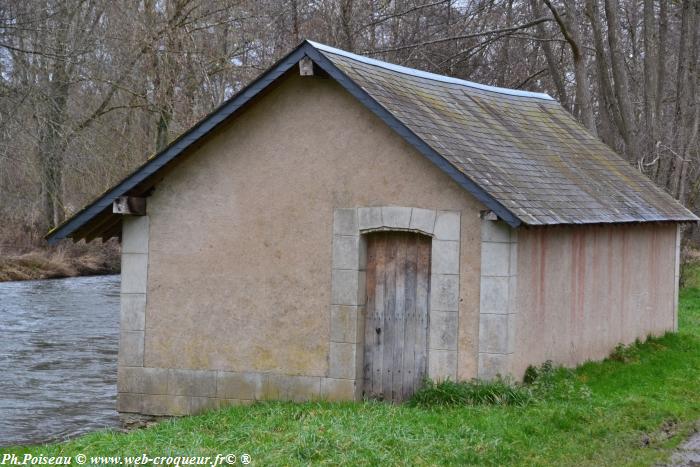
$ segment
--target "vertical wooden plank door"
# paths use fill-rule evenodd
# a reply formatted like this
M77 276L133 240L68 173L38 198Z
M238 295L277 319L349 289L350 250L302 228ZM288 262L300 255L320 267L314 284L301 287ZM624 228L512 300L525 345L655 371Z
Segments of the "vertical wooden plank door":
M427 363L428 313L430 286L431 237L409 232L378 232L367 235L367 297L366 308L363 380L363 397L395 402L399 402L410 397L427 375Z

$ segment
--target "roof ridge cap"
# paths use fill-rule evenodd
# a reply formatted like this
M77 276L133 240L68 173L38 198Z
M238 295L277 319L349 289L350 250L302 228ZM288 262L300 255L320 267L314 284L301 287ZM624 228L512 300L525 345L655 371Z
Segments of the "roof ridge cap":
M431 80L464 86L485 91L514 96L546 100L555 101L552 97L545 93L539 93L499 87L483 84L439 74L428 72L391 63L352 53L347 51L309 40L306 40L307 43L318 50L338 55L367 64L376 66L400 73Z

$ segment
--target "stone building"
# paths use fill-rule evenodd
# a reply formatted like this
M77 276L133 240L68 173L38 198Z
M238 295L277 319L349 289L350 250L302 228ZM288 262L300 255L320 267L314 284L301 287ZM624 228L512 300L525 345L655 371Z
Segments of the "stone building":
M435 379L492 378L498 374L521 378L526 367L549 359L567 366L604 357L618 344L676 329L680 223L698 219L581 126L548 95L491 87L392 65L305 41L261 76L138 169L49 234L49 241L120 237L122 244L121 326L118 381L118 410L153 414L188 414L208 408L263 399L358 399L366 396L395 401L407 398L426 376Z

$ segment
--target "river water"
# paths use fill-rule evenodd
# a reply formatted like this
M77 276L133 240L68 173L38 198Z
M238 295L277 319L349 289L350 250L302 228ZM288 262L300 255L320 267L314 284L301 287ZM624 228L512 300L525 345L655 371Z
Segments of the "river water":
M0 447L18 444L34 444L59 440L102 428L119 426L119 420L115 408L119 313L119 276L94 276L65 279L0 283Z

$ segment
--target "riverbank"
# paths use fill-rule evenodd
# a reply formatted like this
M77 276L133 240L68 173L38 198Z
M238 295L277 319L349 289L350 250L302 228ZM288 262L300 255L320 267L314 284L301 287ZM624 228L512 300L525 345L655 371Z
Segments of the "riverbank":
M0 251L0 282L7 281L35 280L92 275L118 274L120 266L119 249L117 244L109 242L104 244L92 245L64 245L56 247L35 247L29 250L13 251L6 249Z
M198 416L167 420L150 427L125 433L102 431L59 444L9 448L8 453L42 455L135 456L249 454L254 464L263 465L351 464L426 465L654 465L668 462L675 449L691 435L700 414L700 266L687 269L689 287L683 289L680 296L679 331L616 351L605 361L585 364L574 370L558 370L541 382L536 396L521 404L505 405L458 405L440 402L440 396L418 406L375 403L267 403L230 407Z

